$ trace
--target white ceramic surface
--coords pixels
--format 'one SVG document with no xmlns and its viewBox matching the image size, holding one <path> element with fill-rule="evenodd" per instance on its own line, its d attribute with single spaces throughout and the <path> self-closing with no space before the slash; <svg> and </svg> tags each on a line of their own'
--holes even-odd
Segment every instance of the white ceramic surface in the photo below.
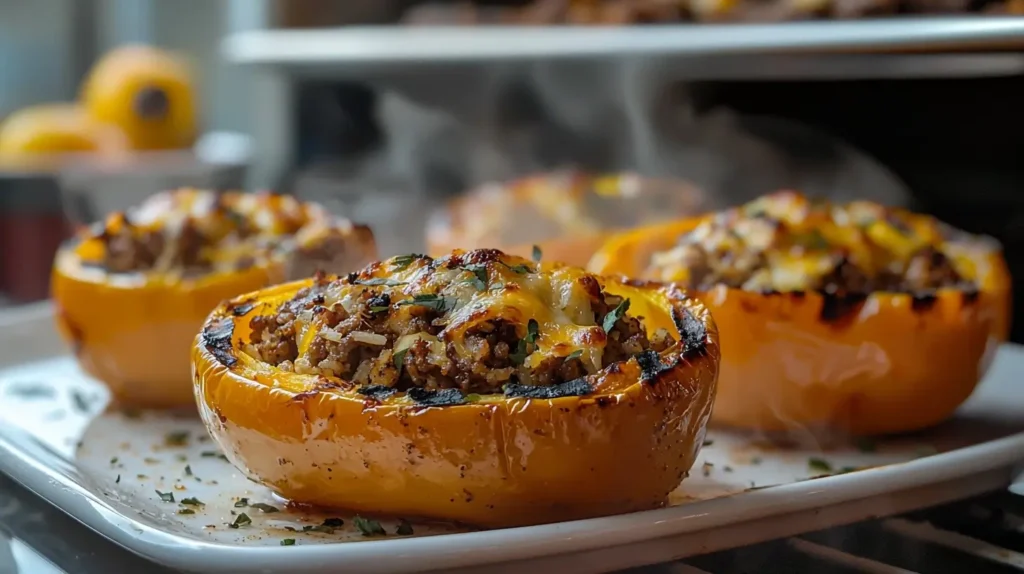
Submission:
<svg viewBox="0 0 1024 574">
<path fill-rule="evenodd" d="M 642 513 L 516 529 L 470 532 L 443 524 L 413 523 L 414 536 L 395 535 L 400 517 L 379 518 L 388 536 L 364 538 L 346 513 L 321 514 L 289 508 L 261 486 L 251 483 L 220 457 L 196 418 L 163 414 L 106 412 L 106 389 L 82 374 L 64 352 L 52 329 L 49 306 L 0 315 L 0 469 L 94 530 L 142 555 L 172 567 L 209 572 L 403 572 L 460 568 L 515 572 L 531 567 L 560 572 L 605 571 L 659 562 L 880 515 L 905 511 L 1007 485 L 1024 456 L 1024 396 L 1019 381 L 1024 370 L 1024 349 L 1004 346 L 990 375 L 954 421 L 926 433 L 821 450 L 812 445 L 783 448 L 736 433 L 714 430 L 690 476 L 672 496 L 670 507 Z M 344 525 L 323 528 L 326 518 L 341 518 Z"/>
</svg>

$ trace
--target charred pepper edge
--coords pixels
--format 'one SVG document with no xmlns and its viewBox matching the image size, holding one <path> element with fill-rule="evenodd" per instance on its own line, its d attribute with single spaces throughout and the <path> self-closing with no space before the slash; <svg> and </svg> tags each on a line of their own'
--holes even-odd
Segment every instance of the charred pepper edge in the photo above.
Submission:
<svg viewBox="0 0 1024 574">
<path fill-rule="evenodd" d="M 660 354 L 652 348 L 633 356 L 641 368 L 641 382 L 653 385 L 665 374 L 683 365 L 685 359 L 706 354 L 708 341 L 708 327 L 683 303 L 694 300 L 679 285 L 620 277 L 617 281 L 624 285 L 644 289 L 663 289 L 670 299 L 670 316 L 680 335 L 676 360 L 669 364 L 662 362 Z M 238 300 L 226 301 L 213 314 L 202 332 L 203 345 L 219 362 L 230 369 L 238 360 L 222 347 L 226 343 L 230 352 L 234 326 L 232 309 L 238 304 L 255 301 L 252 294 L 247 294 Z M 502 392 L 485 395 L 512 398 L 554 399 L 592 394 L 595 390 L 586 376 L 549 386 L 508 383 L 502 387 Z M 458 389 L 429 389 L 413 387 L 404 392 L 417 406 L 430 407 L 456 406 L 478 402 L 467 400 L 467 395 Z M 365 385 L 354 390 L 355 394 L 363 396 L 372 401 L 382 402 L 399 393 L 398 389 L 381 385 Z M 305 398 L 325 390 L 344 388 L 342 385 L 329 381 L 303 392 L 296 393 L 296 398 Z M 605 366 L 601 371 L 619 372 L 626 359 Z M 230 323 L 226 328 L 224 322 Z"/>
</svg>

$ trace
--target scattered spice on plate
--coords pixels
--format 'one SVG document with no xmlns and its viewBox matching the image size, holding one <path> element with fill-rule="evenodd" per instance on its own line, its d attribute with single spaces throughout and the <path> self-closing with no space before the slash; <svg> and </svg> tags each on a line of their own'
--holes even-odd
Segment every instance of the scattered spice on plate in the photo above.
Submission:
<svg viewBox="0 0 1024 574">
<path fill-rule="evenodd" d="M 162 492 L 158 490 L 155 490 L 162 502 L 167 502 L 174 503 L 175 499 L 173 493 L 174 492 Z"/>
<path fill-rule="evenodd" d="M 205 503 L 194 497 L 188 497 L 190 498 L 185 498 L 180 501 L 180 504 L 194 506 L 204 506 Z"/>
<path fill-rule="evenodd" d="M 353 521 L 357 529 L 366 537 L 382 535 L 386 535 L 386 532 L 378 521 L 371 519 L 364 518 L 360 516 L 354 516 Z"/>
<path fill-rule="evenodd" d="M 251 525 L 252 521 L 248 515 L 244 513 L 239 513 L 236 517 L 234 521 L 228 525 L 230 528 L 237 529 L 243 526 Z"/>
<path fill-rule="evenodd" d="M 265 513 L 275 513 L 280 511 L 277 507 L 264 503 L 253 503 L 248 506 L 257 509 Z"/>
<path fill-rule="evenodd" d="M 296 543 L 295 539 L 291 538 L 281 539 L 280 544 L 282 546 L 292 546 Z"/>
<path fill-rule="evenodd" d="M 831 464 L 827 461 L 823 459 L 813 457 L 808 460 L 808 468 L 813 471 L 821 473 L 830 473 L 833 469 Z"/>
<path fill-rule="evenodd" d="M 172 431 L 174 432 L 167 433 L 164 438 L 164 442 L 166 446 L 175 447 L 180 447 L 187 446 L 189 437 L 189 431 Z"/>
<path fill-rule="evenodd" d="M 240 508 L 247 507 L 249 503 L 248 498 L 242 497 L 237 500 L 234 504 L 235 509 L 236 508 Z"/>
</svg>

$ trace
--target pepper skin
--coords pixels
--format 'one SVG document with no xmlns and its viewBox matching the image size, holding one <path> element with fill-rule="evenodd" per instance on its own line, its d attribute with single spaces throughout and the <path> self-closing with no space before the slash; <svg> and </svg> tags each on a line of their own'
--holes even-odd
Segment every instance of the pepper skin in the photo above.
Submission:
<svg viewBox="0 0 1024 574">
<path fill-rule="evenodd" d="M 689 470 L 703 441 L 715 393 L 719 356 L 716 325 L 703 305 L 671 286 L 635 286 L 600 280 L 607 292 L 632 299 L 632 311 L 645 318 L 648 331 L 663 328 L 679 334 L 672 317 L 688 317 L 678 341 L 642 370 L 637 358 L 611 364 L 595 375 L 592 394 L 547 399 L 511 398 L 501 394 L 484 394 L 475 401 L 447 406 L 422 406 L 402 391 L 378 401 L 356 393 L 353 384 L 335 378 L 282 371 L 239 349 L 239 341 L 249 340 L 251 316 L 270 313 L 312 281 L 291 283 L 241 296 L 216 308 L 196 340 L 192 356 L 196 399 L 205 425 L 231 461 L 252 478 L 292 501 L 359 512 L 447 520 L 482 527 L 510 527 L 638 511 L 662 506 Z"/>
<path fill-rule="evenodd" d="M 582 267 L 610 235 L 609 230 L 632 228 L 695 213 L 703 201 L 703 195 L 695 188 L 683 182 L 642 178 L 633 174 L 593 175 L 571 171 L 530 176 L 507 183 L 485 185 L 452 201 L 428 222 L 426 240 L 428 252 L 441 255 L 455 249 L 498 248 L 508 253 L 530 258 L 535 244 L 541 248 L 546 261 L 558 261 Z"/>
<path fill-rule="evenodd" d="M 1006 340 L 1009 329 L 1010 283 L 1008 271 L 998 248 L 974 261 L 978 293 L 941 288 L 930 297 L 916 299 L 910 293 L 872 292 L 849 320 L 833 323 L 821 319 L 829 298 L 817 292 L 759 293 L 719 285 L 707 291 L 690 291 L 710 308 L 720 329 L 723 360 L 712 424 L 774 432 L 811 431 L 820 436 L 830 432 L 871 435 L 907 432 L 930 427 L 948 418 L 971 393 L 991 363 L 997 345 Z M 672 247 L 680 236 L 696 228 L 705 218 L 699 217 L 626 232 L 611 238 L 594 256 L 587 268 L 596 273 L 645 278 L 645 267 L 655 253 Z"/>
<path fill-rule="evenodd" d="M 155 408 L 193 407 L 194 399 L 190 384 L 189 354 L 192 341 L 209 313 L 217 304 L 240 293 L 288 280 L 288 259 L 284 253 L 260 260 L 245 269 L 211 273 L 192 278 L 152 272 L 110 273 L 101 266 L 89 263 L 102 257 L 104 246 L 95 229 L 84 232 L 64 245 L 56 255 L 51 282 L 58 330 L 71 347 L 84 370 L 108 385 L 116 401 L 124 407 Z M 357 258 L 349 264 L 355 267 L 376 256 L 372 235 L 368 229 L 354 226 L 350 241 L 365 251 L 353 248 L 349 254 Z M 272 210 L 280 210 L 285 203 L 299 203 L 285 196 L 263 195 L 253 199 Z M 193 189 L 154 196 L 150 201 L 204 194 Z M 304 204 L 313 223 L 329 216 L 317 206 Z M 244 194 L 228 193 L 221 196 L 228 204 Z M 123 214 L 112 214 L 105 225 L 109 228 Z"/>
</svg>

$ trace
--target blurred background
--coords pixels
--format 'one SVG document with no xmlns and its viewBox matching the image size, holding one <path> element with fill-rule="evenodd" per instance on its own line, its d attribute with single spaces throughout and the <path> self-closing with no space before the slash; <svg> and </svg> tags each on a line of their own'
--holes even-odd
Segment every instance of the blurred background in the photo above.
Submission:
<svg viewBox="0 0 1024 574">
<path fill-rule="evenodd" d="M 862 197 L 924 210 L 964 229 L 993 235 L 1003 242 L 1015 277 L 1024 262 L 1024 112 L 1024 22 L 1020 0 L 549 0 L 461 3 L 402 0 L 0 0 L 0 291 L 10 303 L 46 298 L 52 253 L 71 230 L 162 189 L 186 185 L 219 188 L 274 189 L 317 201 L 375 227 L 384 255 L 423 249 L 426 216 L 454 197 L 484 185 L 570 167 L 592 173 L 628 172 L 685 183 L 699 191 L 701 210 L 731 205 L 783 187 L 843 199 Z M 147 133 L 137 117 L 178 109 L 175 98 L 188 98 L 190 110 Z M 108 134 L 95 121 L 121 124 L 124 133 Z M 142 89 L 155 82 L 177 87 L 155 92 Z"/>
</svg>

